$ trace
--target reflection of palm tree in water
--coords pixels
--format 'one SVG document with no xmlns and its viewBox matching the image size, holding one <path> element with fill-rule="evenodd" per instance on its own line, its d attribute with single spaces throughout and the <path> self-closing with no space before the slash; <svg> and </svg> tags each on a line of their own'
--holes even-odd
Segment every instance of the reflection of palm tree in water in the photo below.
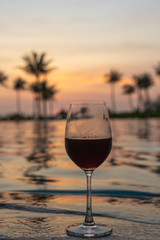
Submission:
<svg viewBox="0 0 160 240">
<path fill-rule="evenodd" d="M 142 160 L 141 153 L 142 152 L 138 152 L 128 151 L 124 150 L 122 145 L 118 145 L 114 148 L 112 148 L 112 157 L 109 162 L 111 165 L 112 166 L 122 165 L 138 167 L 139 168 L 146 168 L 148 167 L 144 164 L 135 163 L 128 160 L 131 158 L 132 159 L 133 158 L 136 160 Z M 135 136 L 136 133 L 139 139 L 146 139 L 146 140 L 150 138 L 150 124 L 147 118 L 144 120 L 138 120 L 137 123 L 138 124 L 137 128 L 134 127 L 134 123 L 132 126 L 132 120 L 127 120 L 126 125 L 127 123 L 127 136 Z M 117 129 L 119 128 L 122 129 L 121 122 L 119 121 L 117 122 L 112 120 L 112 128 L 114 140 L 114 142 L 119 142 L 119 136 L 122 136 L 121 135 L 121 131 Z M 118 159 L 119 155 L 121 158 L 122 156 L 127 160 L 120 160 Z M 120 141 L 122 141 L 121 137 L 120 137 Z M 118 123 L 118 126 L 115 124 Z M 136 132 L 135 134 L 135 130 L 136 128 Z M 122 154 L 123 152 L 123 156 Z"/>
<path fill-rule="evenodd" d="M 16 150 L 17 150 L 16 153 L 17 156 L 24 156 L 25 152 L 23 151 L 25 151 L 24 144 L 24 133 L 25 135 L 24 126 L 24 122 L 21 122 L 17 121 L 16 123 L 15 121 L 15 126 L 16 130 L 15 134 Z"/>
<path fill-rule="evenodd" d="M 32 165 L 26 170 L 24 174 L 28 179 L 30 183 L 39 184 L 44 184 L 48 182 L 54 182 L 57 180 L 49 179 L 44 176 L 35 174 L 32 172 L 39 171 L 43 168 L 47 168 L 49 167 L 48 163 L 52 160 L 52 162 L 55 158 L 54 154 L 51 152 L 51 148 L 50 146 L 51 142 L 49 142 L 48 135 L 48 122 L 46 121 L 35 121 L 34 124 L 34 138 L 33 136 L 34 141 L 34 145 L 33 150 L 29 156 L 27 158 L 28 162 L 35 164 L 37 165 Z M 49 131 L 53 133 L 54 129 L 49 129 Z M 52 147 L 53 149 L 53 145 L 52 143 Z"/>
<path fill-rule="evenodd" d="M 137 132 L 137 137 L 140 139 L 149 139 L 150 137 L 150 124 L 148 120 L 149 119 L 143 119 L 145 120 L 140 120 L 138 121 Z"/>
<path fill-rule="evenodd" d="M 159 175 L 160 173 L 160 166 L 158 165 L 152 164 L 152 151 L 150 154 L 150 151 L 141 149 L 134 150 L 128 150 L 120 146 L 116 146 L 112 151 L 112 159 L 111 157 L 109 163 L 112 167 L 121 166 L 129 166 L 134 167 L 140 169 L 146 169 L 146 173 L 148 171 Z M 150 136 L 153 132 L 151 124 L 150 119 L 144 119 L 142 120 L 137 120 L 137 128 L 134 127 L 135 125 L 132 126 L 132 120 L 127 122 L 129 133 L 128 131 L 127 136 L 133 136 L 137 135 L 138 140 L 137 138 L 138 144 L 139 142 L 138 148 L 141 147 L 140 143 L 142 138 L 142 140 L 150 140 L 154 138 Z M 160 155 L 159 152 L 155 152 L 156 160 L 159 164 L 160 159 Z M 112 121 L 112 129 L 115 135 L 115 123 L 116 122 Z M 117 130 L 115 137 L 117 137 L 118 132 Z M 135 132 L 134 128 L 135 130 L 136 128 L 136 134 Z"/>
</svg>

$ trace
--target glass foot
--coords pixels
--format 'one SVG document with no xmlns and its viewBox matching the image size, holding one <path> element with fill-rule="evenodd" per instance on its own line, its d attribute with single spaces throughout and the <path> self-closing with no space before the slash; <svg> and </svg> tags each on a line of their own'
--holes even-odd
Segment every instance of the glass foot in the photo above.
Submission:
<svg viewBox="0 0 160 240">
<path fill-rule="evenodd" d="M 87 226 L 83 224 L 79 225 L 81 224 L 73 224 L 75 225 L 70 225 L 66 230 L 67 234 L 70 235 L 80 237 L 88 237 L 92 238 L 97 237 L 101 237 L 109 235 L 112 233 L 112 228 L 102 224 L 95 225 L 91 226 Z"/>
</svg>

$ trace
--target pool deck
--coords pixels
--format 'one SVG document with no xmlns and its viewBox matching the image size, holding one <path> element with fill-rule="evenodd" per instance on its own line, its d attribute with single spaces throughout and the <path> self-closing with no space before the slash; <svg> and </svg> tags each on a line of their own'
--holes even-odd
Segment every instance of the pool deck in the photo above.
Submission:
<svg viewBox="0 0 160 240">
<path fill-rule="evenodd" d="M 0 239 L 3 240 L 52 240 L 50 239 L 56 240 L 61 239 L 59 240 L 80 239 L 89 239 L 87 238 L 79 238 L 67 236 L 65 232 L 67 225 L 75 223 L 82 221 L 82 216 L 66 216 L 68 215 L 45 217 L 47 218 L 41 217 L 29 217 L 11 218 L 7 218 L 7 214 L 5 219 L 0 218 Z M 112 240 L 160 240 L 160 229 L 159 225 L 146 224 L 114 219 L 104 218 L 95 218 L 97 223 L 109 224 L 113 228 L 113 232 L 111 236 L 100 238 L 96 238 L 99 240 L 101 239 Z"/>
</svg>

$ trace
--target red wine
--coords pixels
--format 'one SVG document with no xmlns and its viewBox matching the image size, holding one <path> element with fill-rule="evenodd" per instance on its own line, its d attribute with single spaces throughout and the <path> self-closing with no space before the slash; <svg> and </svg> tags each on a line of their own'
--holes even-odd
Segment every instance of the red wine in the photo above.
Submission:
<svg viewBox="0 0 160 240">
<path fill-rule="evenodd" d="M 112 138 L 96 139 L 79 139 L 65 138 L 65 147 L 68 155 L 72 160 L 75 164 L 76 164 L 81 168 L 85 170 L 93 170 L 103 163 L 103 162 L 108 156 L 111 150 L 112 144 Z"/>
</svg>

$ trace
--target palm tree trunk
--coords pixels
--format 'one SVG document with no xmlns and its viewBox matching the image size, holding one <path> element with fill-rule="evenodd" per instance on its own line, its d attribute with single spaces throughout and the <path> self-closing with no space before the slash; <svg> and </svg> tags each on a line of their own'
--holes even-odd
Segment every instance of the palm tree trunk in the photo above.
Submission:
<svg viewBox="0 0 160 240">
<path fill-rule="evenodd" d="M 142 94 L 140 89 L 137 89 L 138 98 L 137 105 L 137 111 L 140 112 L 141 110 L 141 106 L 143 106 L 143 99 Z"/>
<path fill-rule="evenodd" d="M 38 93 L 36 93 L 36 97 L 35 101 L 36 105 L 36 114 L 39 119 L 40 114 L 39 116 L 39 100 Z"/>
<path fill-rule="evenodd" d="M 46 100 L 46 117 L 48 117 L 48 105 Z"/>
<path fill-rule="evenodd" d="M 52 98 L 50 101 L 50 113 L 52 117 L 54 114 L 54 102 L 53 104 L 54 100 Z"/>
<path fill-rule="evenodd" d="M 20 97 L 20 93 L 18 89 L 17 91 L 16 98 L 17 110 L 17 114 L 19 114 L 20 116 L 21 110 L 21 106 Z"/>
<path fill-rule="evenodd" d="M 128 95 L 128 102 L 132 113 L 134 110 L 134 108 L 132 99 L 131 95 Z"/>
<path fill-rule="evenodd" d="M 38 99 L 37 102 L 38 114 L 40 118 L 41 114 L 41 89 L 39 89 L 39 91 L 37 95 L 38 95 L 37 98 Z M 40 88 L 40 80 L 38 76 L 37 78 L 37 82 L 39 85 Z"/>
<path fill-rule="evenodd" d="M 45 119 L 46 117 L 46 100 L 43 100 L 43 113 Z"/>
<path fill-rule="evenodd" d="M 37 110 L 37 114 L 40 118 L 41 114 L 41 110 L 40 99 L 40 91 L 37 95 L 36 93 L 36 100 Z"/>
<path fill-rule="evenodd" d="M 147 87 L 145 90 L 145 99 L 146 111 L 150 110 L 150 100 L 149 91 Z"/>
<path fill-rule="evenodd" d="M 137 88 L 137 110 L 139 113 L 140 109 L 140 101 L 139 90 Z"/>
<path fill-rule="evenodd" d="M 32 98 L 33 96 L 32 105 L 32 113 L 34 117 L 36 113 L 36 106 L 35 108 L 36 101 L 36 97 L 34 93 L 33 95 Z"/>
<path fill-rule="evenodd" d="M 111 85 L 111 97 L 110 95 L 111 99 L 112 111 L 114 113 L 116 113 L 116 107 L 115 94 L 115 86 L 113 82 Z"/>
</svg>

